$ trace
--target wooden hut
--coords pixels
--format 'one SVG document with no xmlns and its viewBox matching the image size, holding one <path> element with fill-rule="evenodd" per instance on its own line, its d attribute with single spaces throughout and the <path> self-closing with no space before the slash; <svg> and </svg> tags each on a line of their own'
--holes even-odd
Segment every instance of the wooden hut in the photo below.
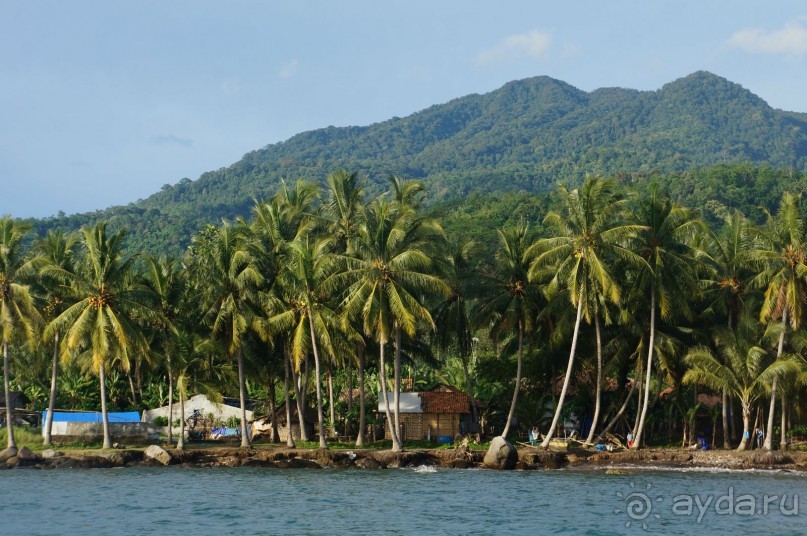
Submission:
<svg viewBox="0 0 807 536">
<path fill-rule="evenodd" d="M 400 393 L 401 440 L 436 440 L 443 437 L 454 438 L 479 431 L 477 425 L 472 422 L 472 400 L 467 394 L 454 387 L 443 384 L 438 384 L 427 391 Z M 385 439 L 392 439 L 385 417 L 385 405 L 379 401 L 378 416 L 385 424 Z M 393 409 L 393 393 L 388 393 L 391 412 Z"/>
</svg>

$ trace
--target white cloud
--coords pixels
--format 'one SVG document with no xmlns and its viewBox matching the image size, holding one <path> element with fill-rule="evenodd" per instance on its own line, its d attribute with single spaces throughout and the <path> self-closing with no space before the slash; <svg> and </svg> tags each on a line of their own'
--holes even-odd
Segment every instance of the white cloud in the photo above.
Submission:
<svg viewBox="0 0 807 536">
<path fill-rule="evenodd" d="M 278 76 L 283 79 L 290 78 L 296 74 L 298 69 L 299 63 L 297 59 L 292 59 L 284 65 L 281 68 L 278 73 Z"/>
<path fill-rule="evenodd" d="M 527 33 L 512 35 L 504 38 L 497 45 L 492 48 L 481 51 L 478 55 L 476 61 L 480 64 L 486 64 L 497 63 L 503 61 L 509 61 L 523 57 L 538 59 L 542 58 L 546 53 L 552 39 L 549 34 L 537 30 L 533 30 Z"/>
<path fill-rule="evenodd" d="M 729 45 L 752 53 L 777 54 L 795 56 L 801 56 L 807 54 L 807 29 L 797 23 L 792 22 L 786 24 L 783 28 L 769 32 L 767 32 L 761 28 L 748 28 L 737 31 L 728 40 Z"/>
</svg>

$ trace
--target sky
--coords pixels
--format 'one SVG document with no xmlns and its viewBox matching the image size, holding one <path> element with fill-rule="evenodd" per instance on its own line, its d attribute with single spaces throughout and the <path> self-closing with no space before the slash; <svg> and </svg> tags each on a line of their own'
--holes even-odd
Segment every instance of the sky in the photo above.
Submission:
<svg viewBox="0 0 807 536">
<path fill-rule="evenodd" d="M 807 3 L 802 0 L 579 0 L 575 2 L 544 1 L 408 0 L 273 1 L 141 0 L 0 0 L 0 213 L 25 218 L 98 210 L 137 201 L 183 178 L 197 179 L 202 173 L 228 166 L 250 151 L 285 140 L 299 132 L 330 126 L 366 125 L 409 114 L 468 94 L 491 92 L 511 80 L 547 75 L 586 91 L 615 86 L 651 91 L 698 70 L 707 70 L 742 85 L 776 108 L 807 113 Z"/>
</svg>

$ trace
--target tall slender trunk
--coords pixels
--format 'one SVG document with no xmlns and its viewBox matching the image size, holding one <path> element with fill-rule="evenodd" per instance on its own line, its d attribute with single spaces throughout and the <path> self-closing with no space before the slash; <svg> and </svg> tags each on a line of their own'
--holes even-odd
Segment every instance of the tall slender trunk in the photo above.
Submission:
<svg viewBox="0 0 807 536">
<path fill-rule="evenodd" d="M 184 388 L 184 383 L 181 376 L 179 382 L 183 382 L 182 383 L 182 386 L 178 385 L 179 396 L 180 414 L 180 431 L 179 436 L 177 440 L 177 449 L 184 450 L 185 446 L 185 411 Z"/>
<path fill-rule="evenodd" d="M 276 412 L 276 386 L 273 374 L 270 371 L 269 375 L 267 392 L 268 391 L 269 410 L 272 417 L 271 420 L 271 443 L 279 443 L 280 441 L 279 433 L 277 425 Z"/>
<path fill-rule="evenodd" d="M 357 434 L 356 447 L 364 447 L 364 436 L 366 424 L 365 401 L 365 349 L 363 345 L 359 343 L 358 352 L 359 362 L 358 366 L 359 380 L 359 409 L 360 413 L 358 430 Z"/>
<path fill-rule="evenodd" d="M 107 409 L 107 395 L 105 381 L 106 381 L 105 374 L 105 364 L 102 363 L 99 370 L 100 389 L 101 395 L 103 438 L 103 443 L 102 448 L 107 449 L 112 448 Z"/>
<path fill-rule="evenodd" d="M 473 393 L 473 389 L 471 376 L 469 371 L 468 356 L 466 355 L 460 355 L 466 382 L 466 390 L 471 402 L 471 407 L 472 423 L 476 426 L 478 423 L 478 411 Z"/>
<path fill-rule="evenodd" d="M 392 417 L 389 407 L 389 398 L 387 395 L 387 387 L 385 355 L 384 349 L 385 345 L 384 341 L 380 341 L 380 350 L 379 355 L 380 363 L 379 378 L 380 390 L 383 401 L 384 401 L 385 413 L 390 430 L 392 441 L 392 450 L 395 452 L 399 452 L 403 450 Z"/>
<path fill-rule="evenodd" d="M 626 395 L 622 405 L 616 414 L 611 420 L 605 428 L 601 431 L 596 440 L 595 443 L 599 443 L 604 436 L 609 432 L 622 416 L 626 409 L 629 404 L 632 394 L 635 389 L 638 382 L 634 381 L 635 382 L 631 382 L 631 387 Z"/>
<path fill-rule="evenodd" d="M 48 409 L 46 418 L 43 444 L 46 446 L 52 445 L 52 431 L 53 415 L 55 408 L 58 367 L 59 343 L 60 338 L 58 332 L 54 336 L 54 349 L 52 365 L 51 383 Z"/>
<path fill-rule="evenodd" d="M 241 416 L 241 447 L 251 447 L 251 443 L 246 418 L 246 392 L 244 372 L 243 354 L 241 349 L 239 348 L 237 357 L 238 365 L 239 389 Z"/>
<path fill-rule="evenodd" d="M 634 440 L 633 448 L 639 449 L 642 436 L 649 403 L 649 398 L 652 368 L 652 359 L 654 350 L 655 328 L 655 286 L 651 285 L 651 308 L 650 331 L 647 366 L 644 390 L 644 397 L 641 414 Z"/>
<path fill-rule="evenodd" d="M 331 426 L 331 430 L 330 432 L 332 437 L 337 435 L 334 398 L 333 378 L 330 360 L 326 358 L 326 371 L 329 395 L 329 414 Z"/>
<path fill-rule="evenodd" d="M 787 448 L 786 436 L 787 428 L 787 407 L 786 396 L 783 391 L 781 398 L 781 416 L 780 439 L 780 450 L 786 450 Z"/>
<path fill-rule="evenodd" d="M 317 403 L 319 442 L 320 449 L 327 449 L 328 447 L 325 434 L 322 398 L 320 362 L 318 348 L 316 342 L 315 333 L 313 325 L 313 317 L 310 306 L 307 311 L 311 339 L 311 343 L 314 356 L 315 370 L 315 383 Z"/>
<path fill-rule="evenodd" d="M 303 407 L 307 407 L 307 399 L 309 388 L 310 371 L 309 362 L 309 354 L 310 353 L 306 352 L 303 367 L 303 373 L 301 377 L 300 397 L 302 401 Z"/>
<path fill-rule="evenodd" d="M 514 391 L 506 423 L 501 435 L 504 438 L 506 438 L 514 417 L 521 380 L 522 372 L 523 350 L 523 339 L 524 329 L 522 321 L 519 319 L 518 328 L 518 344 L 517 367 L 517 372 L 515 382 Z"/>
<path fill-rule="evenodd" d="M 731 442 L 738 441 L 737 433 L 738 425 L 735 402 L 734 397 L 729 395 L 730 419 L 729 417 L 730 431 Z"/>
<path fill-rule="evenodd" d="M 401 441 L 405 441 L 405 437 L 401 437 L 400 414 L 400 385 L 401 381 L 400 366 L 401 342 L 401 329 L 396 324 L 395 329 L 394 370 L 393 400 L 394 406 L 394 418 L 396 431 Z"/>
<path fill-rule="evenodd" d="M 565 378 L 561 393 L 558 400 L 552 423 L 544 439 L 540 446 L 547 448 L 555 431 L 560 418 L 565 398 L 572 375 L 575 355 L 583 309 L 583 294 L 582 287 L 578 299 L 578 305 L 575 326 Z M 555 385 L 553 381 L 552 390 L 554 391 Z"/>
<path fill-rule="evenodd" d="M 771 385 L 771 391 L 769 413 L 767 423 L 767 428 L 764 440 L 764 449 L 769 451 L 773 450 L 773 438 L 775 414 L 775 408 L 777 385 L 777 380 L 775 377 Z M 785 333 L 787 329 L 787 318 L 788 308 L 784 306 L 782 317 L 782 331 L 779 338 L 777 352 L 777 361 L 782 356 L 785 337 Z"/>
<path fill-rule="evenodd" d="M 137 407 L 137 396 L 133 378 L 130 370 L 126 373 L 130 388 L 132 399 L 132 403 L 133 407 Z"/>
<path fill-rule="evenodd" d="M 167 356 L 167 371 L 169 387 L 168 402 L 169 411 L 168 412 L 168 443 L 173 443 L 173 400 L 174 396 L 173 391 L 173 379 L 171 361 L 170 356 Z"/>
<path fill-rule="evenodd" d="M 13 414 L 13 409 L 10 397 L 9 368 L 8 342 L 3 341 L 4 377 L 4 386 L 6 413 L 7 443 L 7 448 L 16 450 L 17 448 L 14 435 Z"/>
<path fill-rule="evenodd" d="M 731 449 L 729 434 L 730 435 L 729 429 L 728 408 L 728 403 L 729 397 L 726 389 L 724 388 L 722 391 L 722 406 L 721 410 L 722 416 L 723 440 L 723 449 Z"/>
<path fill-rule="evenodd" d="M 595 317 L 595 329 L 597 349 L 597 374 L 595 400 L 595 408 L 594 415 L 592 419 L 591 427 L 585 443 L 591 443 L 593 439 L 595 431 L 598 421 L 601 408 L 602 372 L 603 365 L 602 354 L 602 344 L 600 328 L 599 316 L 598 313 Z"/>
<path fill-rule="evenodd" d="M 729 411 L 729 398 L 727 390 L 724 388 L 722 391 L 721 408 L 723 435 L 723 449 L 731 449 L 730 442 L 729 419 L 728 417 Z M 729 304 L 727 317 L 728 329 L 732 330 L 733 318 L 731 307 Z"/>
<path fill-rule="evenodd" d="M 294 388 L 296 405 L 297 405 L 300 436 L 300 441 L 309 441 L 305 420 L 305 410 L 303 398 L 301 394 L 302 375 L 302 371 L 298 371 L 292 381 Z M 291 361 L 291 357 L 289 354 L 287 361 Z M 289 432 L 291 434 L 291 428 Z"/>
<path fill-rule="evenodd" d="M 743 451 L 752 446 L 754 439 L 751 435 L 751 410 L 750 403 L 746 401 L 742 401 L 743 434 L 740 440 L 740 442 L 736 450 L 739 451 Z"/>
<path fill-rule="evenodd" d="M 284 387 L 285 405 L 287 429 L 287 436 L 286 443 L 289 448 L 295 448 L 296 446 L 293 438 L 290 399 L 290 381 L 289 360 L 286 356 L 286 347 L 284 342 L 283 358 L 284 362 Z M 273 414 L 272 419 L 276 421 L 276 415 Z M 302 420 L 298 419 L 300 421 L 300 425 L 302 428 Z"/>
<path fill-rule="evenodd" d="M 348 358 L 347 361 L 347 372 L 346 370 L 347 380 L 348 393 L 347 402 L 347 410 L 349 415 L 353 408 L 353 364 L 352 359 Z"/>
</svg>

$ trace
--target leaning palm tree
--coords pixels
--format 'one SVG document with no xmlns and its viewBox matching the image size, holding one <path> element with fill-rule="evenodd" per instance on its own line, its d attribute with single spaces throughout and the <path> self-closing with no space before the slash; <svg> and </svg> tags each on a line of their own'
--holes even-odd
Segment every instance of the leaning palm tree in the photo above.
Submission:
<svg viewBox="0 0 807 536">
<path fill-rule="evenodd" d="M 548 213 L 543 222 L 552 229 L 553 235 L 537 241 L 529 251 L 534 258 L 529 274 L 531 280 L 540 279 L 552 274 L 546 291 L 552 296 L 562 288 L 566 290 L 571 303 L 577 310 L 566 374 L 553 419 L 541 446 L 547 447 L 558 424 L 572 374 L 581 320 L 585 318 L 587 322 L 595 324 L 597 355 L 597 373 L 594 414 L 587 442 L 591 442 L 599 419 L 602 381 L 602 348 L 600 330 L 600 319 L 604 314 L 607 322 L 607 304 L 620 304 L 621 290 L 613 273 L 613 265 L 617 260 L 638 265 L 644 261 L 624 246 L 627 239 L 643 227 L 622 222 L 625 199 L 614 191 L 614 182 L 596 177 L 588 177 L 580 189 L 568 190 L 562 186 L 558 189 L 563 211 Z"/>
<path fill-rule="evenodd" d="M 72 271 L 75 254 L 76 236 L 59 229 L 48 231 L 46 236 L 36 241 L 34 246 L 37 256 L 33 263 L 39 266 L 40 272 L 45 265 L 61 268 L 67 271 Z M 45 318 L 52 320 L 64 311 L 68 295 L 68 289 L 60 284 L 59 280 L 42 274 L 38 279 L 38 284 L 42 299 L 45 303 L 42 308 Z M 60 333 L 56 332 L 53 337 L 54 350 L 51 371 L 51 381 L 49 401 L 46 419 L 43 431 L 43 444 L 49 447 L 52 443 L 52 431 L 53 413 L 55 409 L 59 359 Z"/>
<path fill-rule="evenodd" d="M 28 286 L 23 284 L 20 279 L 31 268 L 24 258 L 23 242 L 30 226 L 16 221 L 7 215 L 0 218 L 0 334 L 3 350 L 3 367 L 7 433 L 7 454 L 16 454 L 16 445 L 13 429 L 13 410 L 10 398 L 8 345 L 25 340 L 33 341 L 39 316 L 34 306 Z"/>
<path fill-rule="evenodd" d="M 402 331 L 409 336 L 414 336 L 419 322 L 434 327 L 431 315 L 422 302 L 422 296 L 443 294 L 448 289 L 443 281 L 430 273 L 432 263 L 427 249 L 439 234 L 432 226 L 416 224 L 409 212 L 403 212 L 393 204 L 379 199 L 370 205 L 355 245 L 354 254 L 342 257 L 347 266 L 332 277 L 327 287 L 335 289 L 349 284 L 344 303 L 344 313 L 348 319 L 360 319 L 364 333 L 375 338 L 379 344 L 379 379 L 381 396 L 385 403 L 385 412 L 390 428 L 394 451 L 400 451 L 403 447 L 389 409 L 386 385 L 385 345 Z M 399 395 L 399 385 L 395 384 L 393 396 L 396 403 Z"/>
<path fill-rule="evenodd" d="M 677 314 L 687 317 L 691 315 L 688 304 L 691 296 L 697 289 L 696 272 L 697 256 L 690 243 L 694 233 L 702 228 L 703 224 L 693 212 L 673 204 L 669 197 L 654 189 L 642 203 L 639 212 L 639 223 L 645 228 L 636 235 L 634 251 L 646 261 L 641 264 L 635 277 L 633 296 L 634 303 L 644 302 L 645 293 L 649 293 L 649 333 L 647 345 L 647 362 L 645 368 L 644 394 L 638 423 L 634 435 L 634 448 L 640 448 L 649 405 L 654 352 L 656 348 L 656 319 L 657 309 L 663 320 L 670 320 Z"/>
<path fill-rule="evenodd" d="M 773 359 L 771 352 L 760 339 L 757 327 L 752 322 L 746 321 L 736 330 L 720 328 L 714 330 L 714 346 L 717 352 L 706 346 L 698 346 L 689 351 L 685 358 L 688 369 L 683 378 L 683 383 L 702 385 L 720 392 L 728 392 L 739 400 L 741 405 L 744 431 L 737 450 L 742 451 L 749 447 L 747 438 L 750 438 L 752 407 L 776 378 L 780 378 L 790 373 L 797 374 L 800 368 L 794 359 Z"/>
<path fill-rule="evenodd" d="M 760 313 L 760 321 L 764 323 L 780 319 L 782 327 L 777 348 L 777 358 L 783 354 L 787 328 L 789 326 L 795 331 L 801 326 L 804 316 L 804 305 L 807 300 L 807 240 L 804 221 L 801 216 L 801 207 L 800 198 L 793 194 L 785 193 L 782 198 L 776 217 L 770 217 L 766 228 L 760 232 L 758 246 L 751 253 L 751 260 L 762 268 L 751 284 L 759 288 L 765 287 L 764 301 Z M 769 413 L 764 448 L 771 451 L 777 390 L 777 378 L 772 379 Z"/>
<path fill-rule="evenodd" d="M 249 447 L 251 443 L 246 422 L 246 394 L 244 362 L 243 352 L 246 334 L 251 328 L 255 315 L 255 306 L 258 288 L 263 280 L 263 276 L 257 268 L 245 244 L 245 229 L 225 222 L 212 238 L 207 249 L 209 256 L 198 265 L 200 272 L 198 293 L 205 322 L 211 329 L 213 337 L 220 341 L 228 357 L 237 360 L 241 417 L 241 447 Z"/>
<path fill-rule="evenodd" d="M 496 254 L 496 268 L 493 273 L 483 274 L 480 280 L 480 298 L 473 314 L 474 324 L 478 326 L 487 325 L 490 329 L 491 338 L 497 340 L 503 336 L 512 335 L 517 336 L 517 364 L 514 391 L 506 422 L 501 436 L 506 438 L 512 424 L 521 383 L 524 341 L 524 337 L 532 331 L 542 300 L 537 286 L 529 281 L 528 272 L 531 261 L 529 251 L 532 244 L 532 234 L 526 224 L 522 223 L 515 227 L 498 230 L 500 247 Z"/>
<path fill-rule="evenodd" d="M 57 333 L 64 333 L 62 344 L 62 360 L 68 360 L 79 353 L 88 358 L 92 369 L 99 377 L 100 382 L 103 430 L 103 448 L 112 448 L 107 409 L 106 372 L 116 359 L 123 369 L 128 369 L 130 357 L 134 352 L 143 351 L 145 344 L 142 334 L 132 320 L 132 316 L 156 317 L 157 313 L 149 306 L 154 296 L 148 289 L 134 284 L 135 256 L 123 256 L 122 249 L 125 232 L 121 230 L 111 235 L 107 234 L 106 222 L 81 229 L 80 242 L 82 254 L 73 272 L 57 266 L 46 266 L 42 273 L 58 278 L 73 289 L 74 302 L 62 313 L 48 324 L 44 334 L 45 338 L 52 338 Z"/>
</svg>

